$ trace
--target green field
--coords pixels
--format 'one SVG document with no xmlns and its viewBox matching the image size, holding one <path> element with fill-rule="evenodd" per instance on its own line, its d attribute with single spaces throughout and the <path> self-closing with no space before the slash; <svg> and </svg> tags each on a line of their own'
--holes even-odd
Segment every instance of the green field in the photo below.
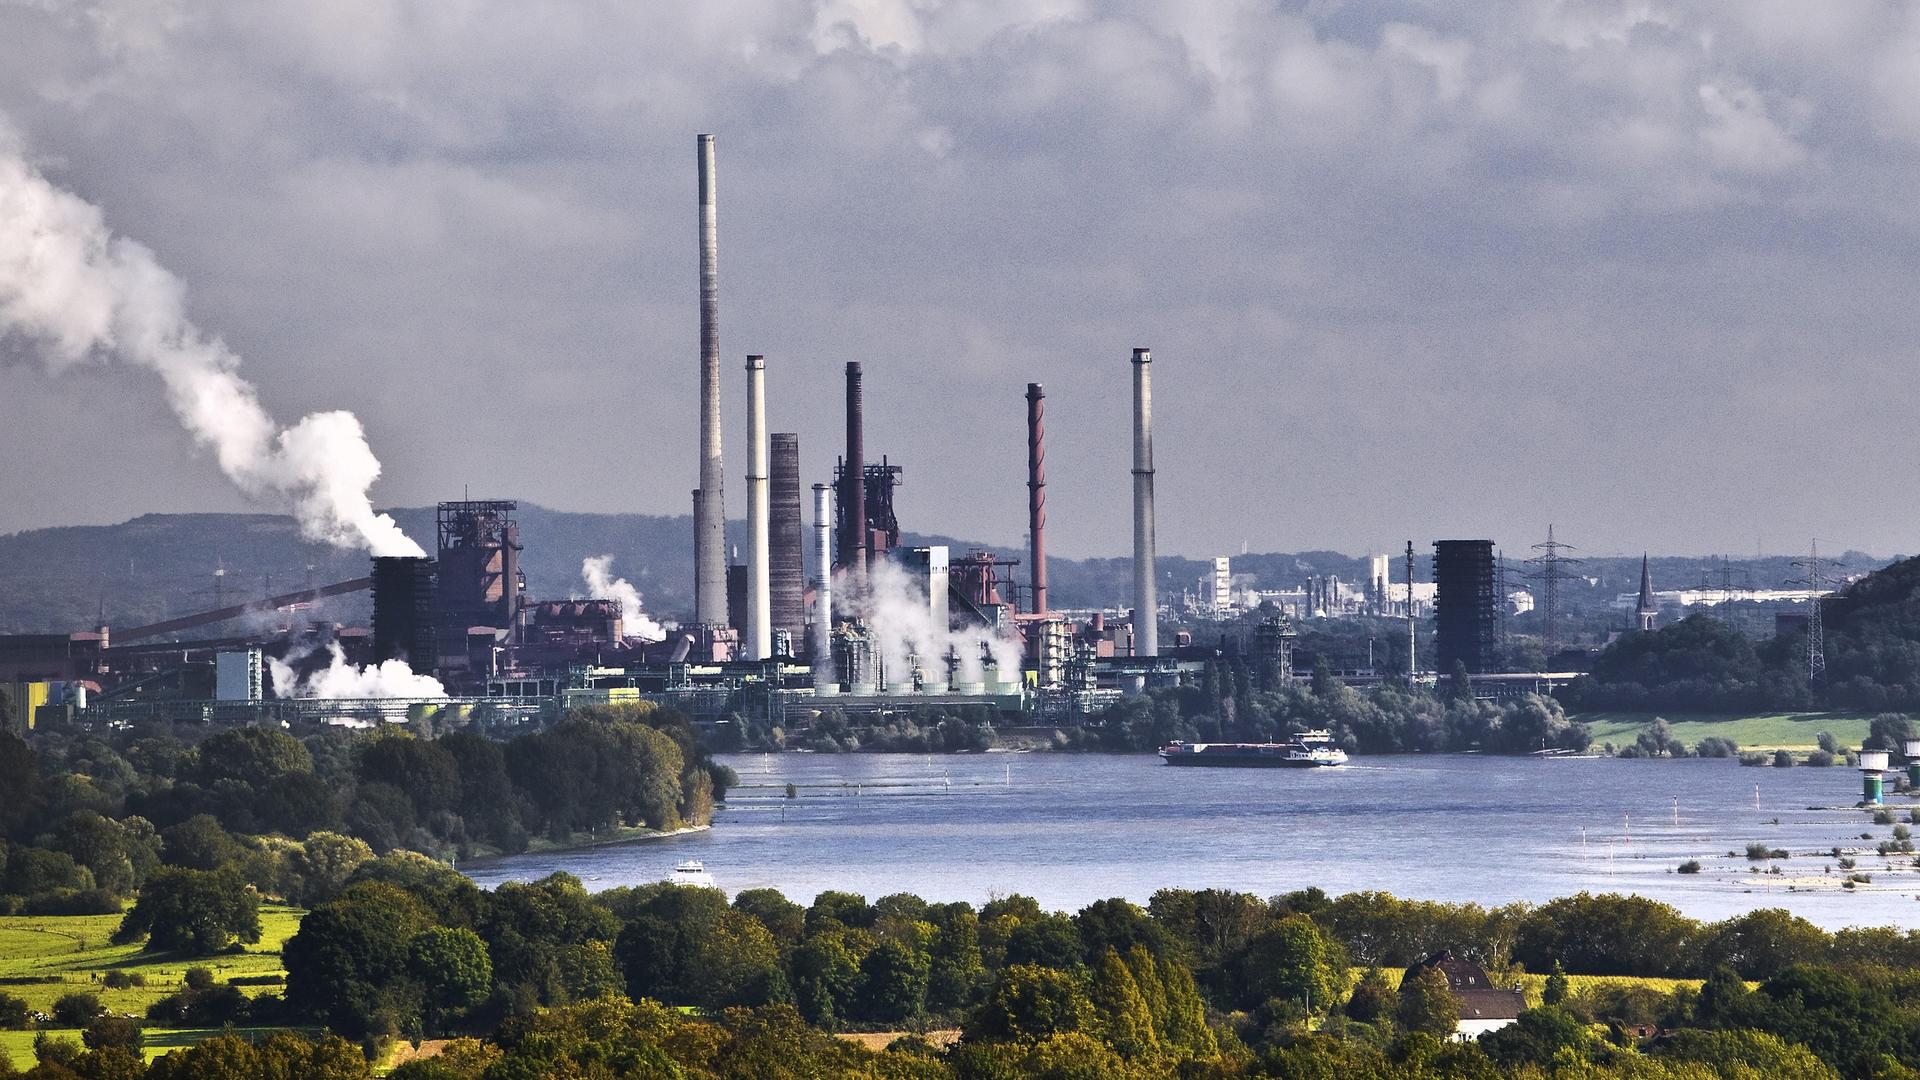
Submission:
<svg viewBox="0 0 1920 1080">
<path fill-rule="evenodd" d="M 1596 747 L 1611 742 L 1617 746 L 1626 746 L 1659 715 L 1665 717 L 1677 737 L 1690 746 L 1711 735 L 1734 740 L 1742 749 L 1769 750 L 1780 748 L 1799 751 L 1815 749 L 1819 732 L 1828 732 L 1845 747 L 1858 747 L 1869 734 L 1870 714 L 1846 712 L 1814 712 L 1759 714 L 1713 714 L 1596 712 L 1575 714 L 1570 718 L 1588 724 Z"/>
<path fill-rule="evenodd" d="M 121 919 L 116 915 L 86 916 L 0 917 L 0 979 L 10 980 L 0 991 L 26 1000 L 33 1009 L 46 1012 L 61 995 L 77 991 L 93 991 L 110 1012 L 143 1016 L 147 1006 L 181 989 L 187 967 L 207 967 L 221 983 L 237 977 L 283 975 L 280 953 L 283 942 L 296 931 L 303 911 L 268 904 L 261 909 L 262 939 L 242 953 L 199 958 L 143 953 L 140 945 L 113 945 L 108 940 Z M 154 1029 L 144 1032 L 150 1056 L 218 1032 Z M 32 1045 L 37 1032 L 0 1032 L 0 1046 L 23 1069 L 33 1063 Z M 108 989 L 99 981 L 110 970 L 142 975 L 147 985 L 121 989 Z M 273 986 L 242 987 L 250 995 L 279 989 Z M 54 1032 L 77 1037 L 76 1032 Z"/>
</svg>

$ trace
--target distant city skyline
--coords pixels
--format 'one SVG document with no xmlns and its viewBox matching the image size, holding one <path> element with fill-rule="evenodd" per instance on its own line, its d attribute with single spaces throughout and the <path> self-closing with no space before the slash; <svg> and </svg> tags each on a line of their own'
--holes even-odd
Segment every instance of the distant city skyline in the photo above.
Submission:
<svg viewBox="0 0 1920 1080">
<path fill-rule="evenodd" d="M 1159 550 L 1166 555 L 1326 549 L 1358 555 L 1441 538 L 1493 537 L 1512 559 L 1547 530 L 1595 554 L 1832 551 L 1906 552 L 1920 547 L 1920 509 L 1911 498 L 1920 263 L 1908 180 L 1920 163 L 1920 14 L 1889 4 L 1513 3 L 1268 9 L 1235 4 L 772 2 L 532 10 L 505 4 L 356 14 L 307 0 L 261 9 L 173 9 L 130 3 L 0 9 L 0 138 L 183 279 L 193 320 L 228 343 L 277 416 L 351 408 L 385 467 L 374 501 L 416 507 L 471 491 L 570 509 L 684 515 L 697 482 L 694 133 L 717 134 L 726 471 L 731 515 L 744 512 L 745 354 L 766 354 L 770 430 L 799 432 L 804 482 L 825 479 L 840 448 L 840 365 L 865 362 L 868 452 L 903 465 L 902 527 L 1012 545 L 1024 534 L 1024 384 L 1047 386 L 1049 544 L 1058 555 L 1122 557 L 1128 549 L 1128 355 L 1154 349 Z M 285 509 L 243 501 L 176 425 L 147 373 L 87 364 L 50 376 L 0 337 L 0 531 L 120 520 L 150 511 Z"/>
</svg>

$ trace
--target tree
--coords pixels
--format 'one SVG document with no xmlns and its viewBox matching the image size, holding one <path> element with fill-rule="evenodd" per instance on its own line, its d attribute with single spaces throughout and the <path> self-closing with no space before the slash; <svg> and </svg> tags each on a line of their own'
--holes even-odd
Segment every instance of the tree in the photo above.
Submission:
<svg viewBox="0 0 1920 1080">
<path fill-rule="evenodd" d="M 1087 1028 L 1092 1020 L 1090 1006 L 1076 979 L 1065 971 L 1032 965 L 1012 965 L 1003 970 L 981 1005 L 968 1020 L 963 1037 L 970 1041 L 1032 1041 Z"/>
<path fill-rule="evenodd" d="M 1482 1035 L 1479 1040 L 1482 1049 L 1502 1067 L 1511 1070 L 1527 1065 L 1545 1066 L 1556 1061 L 1562 1053 L 1570 1052 L 1577 1058 L 1584 1058 L 1593 1038 L 1586 1025 L 1561 1006 L 1549 1005 L 1524 1011 L 1515 1023 Z"/>
<path fill-rule="evenodd" d="M 1088 994 L 1089 1000 L 1102 1040 L 1122 1057 L 1130 1060 L 1144 1056 L 1158 1049 L 1161 1042 L 1150 1009 L 1130 971 L 1110 947 L 1096 961 Z"/>
<path fill-rule="evenodd" d="M 291 902 L 310 907 L 332 899 L 338 895 L 358 867 L 375 857 L 366 841 L 332 832 L 321 831 L 309 834 L 299 848 L 289 853 L 289 867 L 295 877 L 288 898 Z"/>
<path fill-rule="evenodd" d="M 1817 926 L 1782 909 L 1770 908 L 1756 910 L 1711 926 L 1703 947 L 1703 963 L 1730 966 L 1745 980 L 1764 980 L 1795 964 L 1824 960 L 1831 946 L 1831 937 Z"/>
<path fill-rule="evenodd" d="M 1567 969 L 1560 966 L 1560 961 L 1553 961 L 1553 971 L 1547 977 L 1547 986 L 1540 991 L 1540 1000 L 1550 1005 L 1557 1005 L 1567 1000 Z"/>
<path fill-rule="evenodd" d="M 1145 910 L 1123 899 L 1114 898 L 1095 901 L 1073 916 L 1072 920 L 1081 937 L 1085 963 L 1094 964 L 1109 949 L 1123 956 L 1136 946 L 1143 946 L 1157 955 L 1166 948 L 1166 932 L 1149 917 Z"/>
<path fill-rule="evenodd" d="M 88 1025 L 82 1035 L 82 1042 L 89 1049 L 99 1051 L 112 1047 L 138 1053 L 144 1045 L 140 1025 L 137 1021 L 124 1017 L 102 1016 Z"/>
<path fill-rule="evenodd" d="M 863 1019 L 894 1023 L 917 1017 L 923 1011 L 929 972 L 929 961 L 926 954 L 893 940 L 885 940 L 875 946 L 860 962 L 860 988 L 858 996 Z"/>
<path fill-rule="evenodd" d="M 1396 1015 L 1399 1025 L 1407 1031 L 1424 1033 L 1439 1038 L 1450 1038 L 1459 1024 L 1460 1002 L 1452 992 L 1445 974 L 1438 967 L 1424 967 L 1401 983 Z"/>
<path fill-rule="evenodd" d="M 423 1017 L 429 1030 L 437 1030 L 448 1017 L 457 1015 L 482 1001 L 492 986 L 493 969 L 485 944 L 473 931 L 463 928 L 435 927 L 415 935 L 410 943 L 407 965 L 408 973 L 420 984 Z"/>
<path fill-rule="evenodd" d="M 810 1024 L 831 1031 L 847 1014 L 859 982 L 859 963 L 846 947 L 840 933 L 821 933 L 812 935 L 793 951 L 790 962 L 794 996 L 801 1014 Z"/>
<path fill-rule="evenodd" d="M 54 1003 L 50 1012 L 56 1025 L 63 1027 L 85 1027 L 105 1012 L 98 996 L 92 992 L 76 991 L 61 995 Z"/>
<path fill-rule="evenodd" d="M 144 885 L 133 908 L 126 914 L 112 939 L 123 944 L 147 938 L 147 951 L 185 951 L 207 956 L 236 943 L 257 943 L 261 934 L 257 893 L 232 870 L 208 872 L 176 867 L 161 867 Z"/>
<path fill-rule="evenodd" d="M 1331 1010 L 1335 993 L 1346 985 L 1346 963 L 1341 949 L 1309 918 L 1294 915 L 1267 928 L 1251 939 L 1237 961 L 1237 1000 L 1242 1007 L 1252 1007 L 1273 998 L 1299 1003 L 1309 1010 Z"/>
<path fill-rule="evenodd" d="M 18 836 L 38 812 L 42 799 L 42 788 L 37 756 L 26 742 L 8 730 L 0 729 L 0 791 L 7 792 L 7 798 L 0 800 L 0 836 Z"/>
<path fill-rule="evenodd" d="M 1166 1044 L 1196 1057 L 1213 1057 L 1218 1051 L 1218 1044 L 1212 1029 L 1207 1025 L 1205 1007 L 1193 974 L 1185 964 L 1170 956 L 1156 962 L 1167 1000 Z"/>
<path fill-rule="evenodd" d="M 314 908 L 303 918 L 298 932 L 283 947 L 283 962 L 287 970 L 286 999 L 290 1008 L 355 1038 L 374 1032 L 397 1032 L 414 1026 L 419 1008 L 416 989 L 407 980 L 407 965 L 414 936 L 431 925 L 431 917 L 419 901 L 391 885 L 367 881 L 350 887 L 335 900 Z"/>
<path fill-rule="evenodd" d="M 245 850 L 227 832 L 211 814 L 197 814 L 178 824 L 162 830 L 165 862 L 169 865 L 204 871 L 212 871 L 238 859 Z"/>
<path fill-rule="evenodd" d="M 1390 1016 L 1396 1005 L 1394 992 L 1378 965 L 1368 967 L 1354 987 L 1344 1009 L 1345 1015 L 1354 1020 L 1365 1023 L 1375 1023 Z"/>
<path fill-rule="evenodd" d="M 1012 964 L 1026 964 L 1065 969 L 1077 966 L 1083 961 L 1082 942 L 1079 931 L 1070 917 L 1056 913 L 1048 913 L 1031 920 L 1024 920 L 1014 928 L 1007 941 L 1007 963 Z"/>
<path fill-rule="evenodd" d="M 1581 894 L 1558 898 L 1527 912 L 1515 937 L 1514 956 L 1530 970 L 1547 970 L 1557 961 L 1569 972 L 1598 975 L 1673 976 L 1696 970 L 1698 925 L 1670 905 L 1637 896 Z"/>
</svg>

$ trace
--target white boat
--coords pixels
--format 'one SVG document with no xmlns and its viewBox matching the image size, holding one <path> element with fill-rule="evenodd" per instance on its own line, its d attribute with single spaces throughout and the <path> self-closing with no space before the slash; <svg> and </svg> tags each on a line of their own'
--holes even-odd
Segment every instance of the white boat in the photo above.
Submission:
<svg viewBox="0 0 1920 1080">
<path fill-rule="evenodd" d="M 689 860 L 675 866 L 669 880 L 672 884 L 706 888 L 719 888 L 714 878 L 705 868 L 702 862 L 695 860 Z"/>
</svg>

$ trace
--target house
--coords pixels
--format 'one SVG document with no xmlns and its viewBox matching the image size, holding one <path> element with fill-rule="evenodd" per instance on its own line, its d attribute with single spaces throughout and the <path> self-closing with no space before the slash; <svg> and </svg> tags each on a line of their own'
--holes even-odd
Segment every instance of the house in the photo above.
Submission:
<svg viewBox="0 0 1920 1080">
<path fill-rule="evenodd" d="M 1522 989 L 1518 986 L 1502 988 L 1494 984 L 1479 964 L 1454 956 L 1450 951 L 1444 950 L 1407 968 L 1403 979 L 1410 979 L 1427 968 L 1436 968 L 1445 975 L 1450 990 L 1460 1004 L 1460 1018 L 1455 1030 L 1456 1037 L 1462 1041 L 1469 1041 L 1484 1033 L 1502 1028 L 1514 1022 L 1527 1007 Z"/>
</svg>

